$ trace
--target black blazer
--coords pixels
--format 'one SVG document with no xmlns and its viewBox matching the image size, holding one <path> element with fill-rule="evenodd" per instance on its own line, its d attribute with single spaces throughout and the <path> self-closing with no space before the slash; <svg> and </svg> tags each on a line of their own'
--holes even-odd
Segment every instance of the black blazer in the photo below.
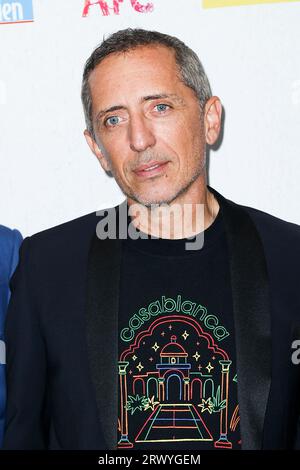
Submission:
<svg viewBox="0 0 300 470">
<path fill-rule="evenodd" d="M 116 239 L 99 240 L 94 233 L 100 217 L 93 213 L 25 239 L 21 249 L 21 260 L 11 283 L 12 296 L 6 322 L 8 397 L 4 449 L 115 449 L 117 437 L 118 342 L 117 337 L 120 261 L 122 254 L 122 240 Z M 286 222 L 258 210 L 233 203 L 210 187 L 217 198 L 224 220 L 228 244 L 236 337 L 238 392 L 241 420 L 240 424 L 242 449 L 300 449 L 300 366 L 292 363 L 292 341 L 299 336 L 300 314 L 300 226 Z"/>
</svg>

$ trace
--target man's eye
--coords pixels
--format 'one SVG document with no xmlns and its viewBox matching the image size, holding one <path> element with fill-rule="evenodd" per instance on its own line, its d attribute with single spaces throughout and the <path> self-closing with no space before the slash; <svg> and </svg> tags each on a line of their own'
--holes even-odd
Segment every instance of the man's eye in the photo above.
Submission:
<svg viewBox="0 0 300 470">
<path fill-rule="evenodd" d="M 112 116 L 108 118 L 105 121 L 105 125 L 110 126 L 115 126 L 120 122 L 120 118 L 117 116 Z"/>
<path fill-rule="evenodd" d="M 168 105 L 164 104 L 159 104 L 155 106 L 157 110 L 157 111 L 162 112 L 166 111 L 169 107 Z"/>
</svg>

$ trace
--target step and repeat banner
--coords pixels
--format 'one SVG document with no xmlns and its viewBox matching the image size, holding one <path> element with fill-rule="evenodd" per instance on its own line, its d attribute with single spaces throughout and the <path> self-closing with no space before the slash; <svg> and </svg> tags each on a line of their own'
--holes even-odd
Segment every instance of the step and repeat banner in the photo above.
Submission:
<svg viewBox="0 0 300 470">
<path fill-rule="evenodd" d="M 85 61 L 97 44 L 111 33 L 127 27 L 139 27 L 156 30 L 177 36 L 198 53 L 209 78 L 213 93 L 222 99 L 224 114 L 224 126 L 222 140 L 218 147 L 209 151 L 209 184 L 227 197 L 240 203 L 257 208 L 300 225 L 300 1 L 254 0 L 0 0 L 0 223 L 20 230 L 25 236 L 93 211 L 120 203 L 125 198 L 113 179 L 106 175 L 87 146 L 83 134 L 85 126 L 80 97 L 81 78 Z"/>
</svg>

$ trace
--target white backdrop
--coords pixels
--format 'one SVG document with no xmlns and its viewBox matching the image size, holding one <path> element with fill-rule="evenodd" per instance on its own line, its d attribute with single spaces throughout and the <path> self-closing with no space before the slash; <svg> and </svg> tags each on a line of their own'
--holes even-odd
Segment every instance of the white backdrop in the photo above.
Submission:
<svg viewBox="0 0 300 470">
<path fill-rule="evenodd" d="M 211 82 L 213 93 L 221 97 L 226 113 L 223 143 L 218 150 L 210 153 L 210 185 L 232 200 L 258 208 L 284 219 L 300 224 L 300 160 L 299 156 L 300 118 L 300 2 L 289 2 L 204 9 L 200 0 L 152 0 L 154 7 L 151 13 L 137 13 L 129 0 L 120 3 L 120 15 L 102 16 L 99 5 L 91 6 L 87 17 L 82 17 L 84 0 L 33 0 L 34 23 L 0 24 L 0 223 L 20 230 L 25 236 L 104 207 L 115 205 L 125 199 L 113 179 L 106 176 L 87 146 L 83 135 L 84 121 L 80 98 L 81 76 L 85 60 L 105 35 L 125 27 L 142 27 L 176 35 L 190 46 L 199 54 Z M 110 6 L 114 0 L 106 0 Z"/>
</svg>

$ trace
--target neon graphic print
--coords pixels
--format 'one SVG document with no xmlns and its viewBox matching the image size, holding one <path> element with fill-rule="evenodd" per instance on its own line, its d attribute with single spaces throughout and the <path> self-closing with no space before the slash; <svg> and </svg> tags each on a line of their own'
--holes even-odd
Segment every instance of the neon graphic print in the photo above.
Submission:
<svg viewBox="0 0 300 470">
<path fill-rule="evenodd" d="M 123 340 L 120 333 L 120 350 L 118 367 L 119 375 L 119 399 L 118 448 L 142 448 L 143 444 L 150 448 L 152 443 L 194 443 L 200 450 L 204 443 L 212 448 L 232 449 L 231 437 L 237 430 L 239 422 L 238 407 L 236 396 L 237 378 L 232 369 L 232 362 L 221 341 L 217 341 L 212 332 L 192 316 L 178 312 L 174 314 L 165 313 L 151 319 L 142 325 L 130 342 Z M 169 297 L 168 301 L 179 302 Z"/>
</svg>

